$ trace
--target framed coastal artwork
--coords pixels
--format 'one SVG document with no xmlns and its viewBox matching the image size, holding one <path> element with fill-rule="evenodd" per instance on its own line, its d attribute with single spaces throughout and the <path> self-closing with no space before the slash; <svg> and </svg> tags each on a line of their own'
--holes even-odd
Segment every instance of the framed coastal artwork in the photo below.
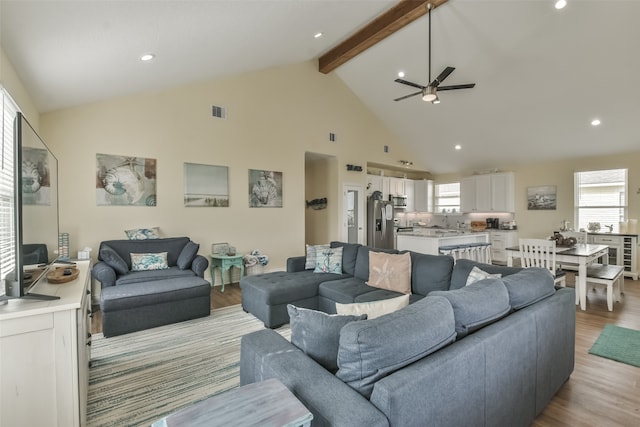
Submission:
<svg viewBox="0 0 640 427">
<path fill-rule="evenodd" d="M 249 207 L 254 208 L 280 208 L 283 206 L 282 187 L 283 173 L 274 171 L 249 169 Z"/>
<path fill-rule="evenodd" d="M 556 210 L 557 204 L 557 187 L 554 185 L 548 185 L 544 186 L 528 187 L 527 190 L 528 210 Z"/>
<path fill-rule="evenodd" d="M 228 168 L 229 167 L 191 163 L 184 163 L 184 181 L 185 185 L 184 196 L 184 206 L 189 207 L 229 207 Z"/>
<path fill-rule="evenodd" d="M 23 147 L 22 152 L 22 163 L 21 167 L 22 177 L 22 203 L 25 205 L 51 205 L 51 183 L 50 179 L 51 175 L 48 161 L 49 157 L 47 150 L 38 148 L 27 147 Z"/>
<path fill-rule="evenodd" d="M 96 154 L 96 202 L 98 206 L 156 206 L 156 159 L 103 154 Z"/>
</svg>

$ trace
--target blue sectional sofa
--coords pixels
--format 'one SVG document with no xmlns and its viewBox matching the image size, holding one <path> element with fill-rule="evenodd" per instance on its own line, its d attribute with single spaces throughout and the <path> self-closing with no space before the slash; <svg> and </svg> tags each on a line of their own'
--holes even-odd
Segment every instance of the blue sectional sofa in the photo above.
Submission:
<svg viewBox="0 0 640 427">
<path fill-rule="evenodd" d="M 314 273 L 314 269 L 305 269 L 305 256 L 292 257 L 287 260 L 287 270 L 243 277 L 240 282 L 243 309 L 257 317 L 269 328 L 275 328 L 289 322 L 287 304 L 323 311 L 327 313 L 336 313 L 336 303 L 350 303 L 376 301 L 396 297 L 402 294 L 393 291 L 372 287 L 366 284 L 369 277 L 369 251 L 398 254 L 397 250 L 372 249 L 366 246 L 335 241 L 330 243 L 331 248 L 342 247 L 342 274 Z M 411 303 L 423 298 L 431 291 L 455 289 L 465 286 L 467 277 L 473 266 L 463 261 L 455 271 L 453 257 L 422 254 L 411 251 Z M 506 272 L 513 273 L 520 269 L 485 265 L 487 273 Z"/>
<path fill-rule="evenodd" d="M 332 316 L 319 311 L 289 306 L 288 311 L 296 313 L 291 322 L 292 336 L 291 343 L 275 331 L 268 329 L 244 335 L 241 346 L 240 385 L 276 378 L 283 382 L 314 415 L 313 426 L 355 427 L 362 426 L 472 426 L 528 426 L 569 378 L 574 368 L 575 338 L 575 294 L 572 288 L 555 288 L 551 274 L 543 269 L 518 269 L 480 264 L 465 260 L 445 264 L 446 258 L 412 254 L 412 290 L 421 290 L 412 295 L 413 303 L 399 310 L 374 319 L 339 321 L 344 316 Z M 364 288 L 365 284 L 349 282 L 349 277 L 335 277 L 346 284 L 343 292 L 322 290 L 327 282 L 304 281 L 307 274 L 290 273 L 301 278 L 298 285 L 317 289 L 315 303 L 311 292 L 297 295 L 300 301 L 328 310 L 335 299 L 368 300 L 376 290 Z M 491 273 L 500 273 L 502 277 L 480 280 L 467 286 L 467 279 L 474 266 Z M 318 358 L 317 349 L 326 349 L 334 359 L 334 368 L 326 365 L 326 355 Z M 278 315 L 278 304 L 273 304 L 268 319 L 273 320 Z M 333 323 L 338 326 L 327 337 L 323 336 Z"/>
<path fill-rule="evenodd" d="M 100 304 L 103 334 L 108 337 L 210 315 L 210 283 L 203 278 L 209 263 L 205 257 L 197 254 L 199 246 L 187 237 L 168 238 L 143 240 L 114 240 L 101 242 L 97 261 L 92 270 L 93 277 L 101 283 Z M 139 271 L 132 271 L 132 254 L 153 254 L 166 252 L 167 268 Z"/>
</svg>

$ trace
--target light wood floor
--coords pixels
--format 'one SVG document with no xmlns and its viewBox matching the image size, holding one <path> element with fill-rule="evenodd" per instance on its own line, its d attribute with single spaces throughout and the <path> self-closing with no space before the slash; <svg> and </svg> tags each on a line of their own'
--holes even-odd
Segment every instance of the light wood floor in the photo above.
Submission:
<svg viewBox="0 0 640 427">
<path fill-rule="evenodd" d="M 570 427 L 587 426 L 591 427 L 640 426 L 640 368 L 635 367 L 588 354 L 588 351 L 599 335 L 604 326 L 608 323 L 640 330 L 640 281 L 625 280 L 625 292 L 620 303 L 615 303 L 613 312 L 607 311 L 605 287 L 599 286 L 588 289 L 588 302 L 586 312 L 576 308 L 576 346 L 575 369 L 569 380 L 558 393 L 540 416 L 531 425 L 535 427 Z M 212 289 L 211 305 L 213 309 L 241 303 L 241 293 L 238 283 L 225 286 L 225 293 L 220 292 L 220 286 Z M 101 332 L 101 320 L 99 311 L 95 311 L 92 323 L 92 333 Z M 570 276 L 568 282 L 573 283 Z"/>
</svg>

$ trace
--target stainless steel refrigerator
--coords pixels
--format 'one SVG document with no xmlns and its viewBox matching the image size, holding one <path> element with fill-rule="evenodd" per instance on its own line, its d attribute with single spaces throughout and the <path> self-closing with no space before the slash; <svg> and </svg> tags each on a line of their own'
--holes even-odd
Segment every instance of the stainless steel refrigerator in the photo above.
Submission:
<svg viewBox="0 0 640 427">
<path fill-rule="evenodd" d="M 369 198 L 367 209 L 367 245 L 373 248 L 382 248 L 393 249 L 395 245 L 394 236 L 393 206 L 391 202 Z"/>
</svg>

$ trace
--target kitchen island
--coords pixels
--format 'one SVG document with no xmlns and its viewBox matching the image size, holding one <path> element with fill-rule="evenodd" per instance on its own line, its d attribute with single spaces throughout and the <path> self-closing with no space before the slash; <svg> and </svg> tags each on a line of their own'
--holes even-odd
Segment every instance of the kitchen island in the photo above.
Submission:
<svg viewBox="0 0 640 427">
<path fill-rule="evenodd" d="M 417 230 L 405 232 L 398 232 L 397 237 L 397 250 L 409 250 L 420 253 L 436 255 L 440 255 L 439 248 L 442 246 L 449 246 L 479 243 L 490 243 L 489 233 L 483 232 L 475 232 L 464 230 L 430 229 L 417 229 Z"/>
</svg>

